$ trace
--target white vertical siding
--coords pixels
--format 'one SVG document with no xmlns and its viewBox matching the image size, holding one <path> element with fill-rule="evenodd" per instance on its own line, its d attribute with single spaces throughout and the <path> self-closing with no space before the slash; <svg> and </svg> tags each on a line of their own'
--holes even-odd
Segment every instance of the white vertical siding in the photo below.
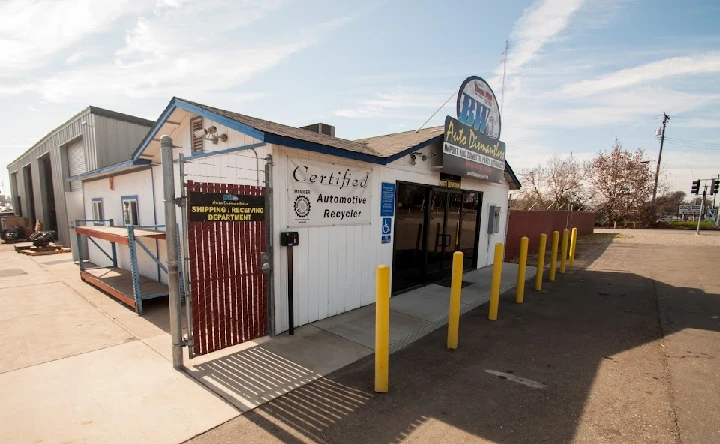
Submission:
<svg viewBox="0 0 720 444">
<path fill-rule="evenodd" d="M 288 158 L 310 159 L 328 163 L 372 169 L 372 181 L 371 224 L 354 226 L 313 227 L 291 230 L 299 232 L 300 244 L 294 251 L 294 317 L 296 327 L 311 322 L 373 303 L 375 268 L 381 264 L 392 265 L 393 244 L 381 244 L 380 191 L 382 182 L 394 183 L 401 181 L 430 185 L 439 185 L 439 173 L 430 170 L 430 160 L 417 162 L 412 166 L 406 156 L 387 166 L 373 165 L 356 161 L 276 146 L 273 151 L 274 161 L 273 171 L 274 197 L 274 238 L 279 240 L 279 233 L 288 230 L 287 208 L 288 202 Z M 480 230 L 478 245 L 478 267 L 492 264 L 494 243 L 504 241 L 506 218 L 508 185 L 488 183 L 463 178 L 462 188 L 469 191 L 481 191 L 483 195 Z M 278 332 L 287 330 L 287 270 L 286 249 L 276 242 L 274 252 L 275 304 L 275 327 Z M 487 235 L 487 221 L 490 204 L 502 207 L 500 233 Z M 423 152 L 430 157 L 429 148 L 423 148 Z"/>
<path fill-rule="evenodd" d="M 122 196 L 137 196 L 138 208 L 138 224 L 146 226 L 155 225 L 153 208 L 158 198 L 153 199 L 153 177 L 150 169 L 114 176 L 114 190 L 110 190 L 110 182 L 108 178 L 84 182 L 84 194 L 86 214 L 86 219 L 92 219 L 92 198 L 103 198 L 104 215 L 105 219 L 113 219 L 116 226 L 123 226 L 122 201 Z M 137 249 L 138 268 L 141 275 L 157 280 L 158 276 L 157 265 L 139 245 Z M 88 246 L 90 261 L 101 266 L 111 266 L 111 261 L 91 242 Z M 130 255 L 127 246 L 117 245 L 118 267 L 131 270 Z M 164 242 L 160 241 L 156 244 L 155 240 L 141 238 L 140 240 L 156 257 L 160 253 L 161 260 L 165 260 L 164 249 Z M 106 252 L 111 253 L 111 247 L 108 241 L 96 240 Z M 160 275 L 161 281 L 168 282 L 165 273 L 161 270 Z"/>
</svg>

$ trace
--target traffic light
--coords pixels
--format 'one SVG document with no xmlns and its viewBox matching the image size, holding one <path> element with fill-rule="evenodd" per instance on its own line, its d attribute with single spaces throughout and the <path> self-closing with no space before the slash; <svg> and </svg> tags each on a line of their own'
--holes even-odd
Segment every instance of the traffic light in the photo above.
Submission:
<svg viewBox="0 0 720 444">
<path fill-rule="evenodd" d="M 719 192 L 720 180 L 720 179 L 712 179 L 711 181 L 710 194 L 716 194 Z"/>
<path fill-rule="evenodd" d="M 699 192 L 700 186 L 700 180 L 697 180 L 692 182 L 691 194 L 695 194 L 696 196 Z"/>
</svg>

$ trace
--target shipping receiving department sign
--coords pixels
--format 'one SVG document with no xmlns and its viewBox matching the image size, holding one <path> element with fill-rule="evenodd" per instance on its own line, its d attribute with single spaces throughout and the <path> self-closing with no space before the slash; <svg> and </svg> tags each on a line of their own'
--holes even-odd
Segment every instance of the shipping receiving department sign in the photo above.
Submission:
<svg viewBox="0 0 720 444">
<path fill-rule="evenodd" d="M 265 201 L 265 196 L 260 196 L 240 195 L 225 193 L 214 193 L 188 192 L 189 222 L 241 222 L 264 221 L 265 217 L 264 213 Z"/>
<path fill-rule="evenodd" d="M 287 206 L 289 227 L 314 227 L 340 225 L 364 225 L 371 223 L 371 197 L 372 191 L 371 170 L 299 159 L 288 158 L 288 199 Z"/>
</svg>

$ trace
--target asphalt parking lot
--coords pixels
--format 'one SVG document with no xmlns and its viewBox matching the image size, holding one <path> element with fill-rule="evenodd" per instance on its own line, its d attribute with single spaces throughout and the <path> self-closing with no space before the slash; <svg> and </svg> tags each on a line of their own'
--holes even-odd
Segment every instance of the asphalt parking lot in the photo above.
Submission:
<svg viewBox="0 0 720 444">
<path fill-rule="evenodd" d="M 670 231 L 621 230 L 620 236 L 605 232 L 580 240 L 575 267 L 539 292 L 527 288 L 524 305 L 515 304 L 513 292 L 502 295 L 498 322 L 488 322 L 486 305 L 461 317 L 460 346 L 454 353 L 445 349 L 445 329 L 439 330 L 391 356 L 390 393 L 381 395 L 372 392 L 373 360 L 371 356 L 279 398 L 189 441 L 195 443 L 239 442 L 339 442 L 370 443 L 395 442 L 606 443 L 720 443 L 720 370 L 717 359 L 720 349 L 720 234 Z"/>
</svg>

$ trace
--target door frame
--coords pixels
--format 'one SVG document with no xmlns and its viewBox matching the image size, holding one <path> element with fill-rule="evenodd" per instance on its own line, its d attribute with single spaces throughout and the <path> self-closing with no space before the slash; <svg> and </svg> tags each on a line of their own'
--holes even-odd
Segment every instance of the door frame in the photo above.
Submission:
<svg viewBox="0 0 720 444">
<path fill-rule="evenodd" d="M 430 191 L 428 194 L 428 204 L 434 191 L 446 193 L 442 229 L 442 233 L 446 232 L 448 217 L 448 211 L 451 193 L 462 195 L 465 191 L 461 189 L 438 186 L 429 186 Z M 446 246 L 444 240 L 444 236 L 447 234 L 443 234 L 443 245 L 440 252 L 440 266 L 437 272 L 441 272 L 452 267 L 451 264 L 449 268 L 444 266 L 446 251 Z M 427 222 L 424 229 L 426 238 L 429 231 L 429 226 L 430 208 L 429 204 L 426 208 L 425 213 Z M 429 249 L 425 248 L 424 271 L 423 276 L 427 276 L 427 270 L 429 255 Z M 460 218 L 459 222 L 460 226 L 460 232 L 462 229 L 462 217 L 463 209 L 461 204 Z M 423 284 L 426 285 L 428 284 L 423 279 Z"/>
<path fill-rule="evenodd" d="M 469 190 L 458 188 L 445 187 L 437 185 L 417 183 L 408 181 L 396 181 L 395 194 L 395 201 L 398 202 L 400 185 L 409 185 L 424 188 L 425 207 L 423 215 L 423 228 L 421 245 L 423 250 L 423 259 L 420 267 L 421 273 L 421 278 L 416 285 L 393 292 L 393 294 L 400 294 L 431 283 L 428 279 L 429 231 L 430 207 L 430 201 L 433 191 L 437 191 L 446 192 L 445 207 L 443 218 L 443 233 L 447 224 L 448 214 L 449 198 L 451 193 L 461 194 L 463 196 L 468 193 L 476 193 L 478 196 L 476 220 L 476 228 L 474 233 L 473 246 L 473 256 L 470 269 L 476 269 L 479 261 L 479 247 L 480 233 L 482 217 L 482 207 L 484 192 L 475 190 Z M 395 260 L 396 252 L 395 247 L 396 237 L 393 235 L 393 252 L 392 263 L 393 271 L 395 268 Z M 463 216 L 465 210 L 463 201 L 460 211 L 460 233 L 462 232 Z M 443 242 L 441 257 L 441 265 L 444 260 L 446 248 Z M 447 269 L 441 266 L 440 271 Z"/>
</svg>

